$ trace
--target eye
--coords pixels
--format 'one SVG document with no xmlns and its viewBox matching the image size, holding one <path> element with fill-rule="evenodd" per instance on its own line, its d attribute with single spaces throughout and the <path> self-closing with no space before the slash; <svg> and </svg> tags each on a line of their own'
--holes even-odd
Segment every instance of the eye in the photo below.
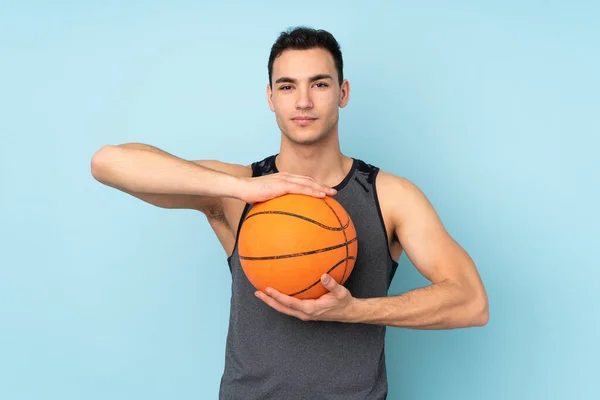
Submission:
<svg viewBox="0 0 600 400">
<path fill-rule="evenodd" d="M 282 85 L 279 89 L 284 91 L 292 89 L 291 88 L 291 86 L 287 85 L 283 86 Z"/>
<path fill-rule="evenodd" d="M 324 88 L 330 86 L 327 83 L 323 82 L 320 82 L 316 83 L 316 86 L 320 88 Z"/>
</svg>

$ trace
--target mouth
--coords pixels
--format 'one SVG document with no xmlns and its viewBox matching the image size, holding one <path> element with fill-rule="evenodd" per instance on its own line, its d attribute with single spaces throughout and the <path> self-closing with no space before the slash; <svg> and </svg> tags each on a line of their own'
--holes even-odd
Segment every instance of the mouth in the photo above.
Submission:
<svg viewBox="0 0 600 400">
<path fill-rule="evenodd" d="M 300 116 L 292 118 L 292 121 L 296 124 L 302 126 L 306 126 L 312 124 L 315 120 L 316 122 L 317 118 L 306 116 Z"/>
</svg>

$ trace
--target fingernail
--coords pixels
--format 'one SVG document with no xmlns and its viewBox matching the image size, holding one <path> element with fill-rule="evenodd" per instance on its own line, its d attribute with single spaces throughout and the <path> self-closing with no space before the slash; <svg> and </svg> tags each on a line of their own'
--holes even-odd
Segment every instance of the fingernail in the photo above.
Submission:
<svg viewBox="0 0 600 400">
<path fill-rule="evenodd" d="M 266 292 L 269 296 L 270 294 L 271 296 L 272 292 L 270 288 L 268 288 L 267 287 Z"/>
<path fill-rule="evenodd" d="M 330 278 L 328 275 L 324 277 L 323 281 L 326 285 L 327 284 L 330 282 Z"/>
<path fill-rule="evenodd" d="M 321 196 L 325 196 L 326 194 L 323 192 L 319 192 L 320 197 Z"/>
</svg>

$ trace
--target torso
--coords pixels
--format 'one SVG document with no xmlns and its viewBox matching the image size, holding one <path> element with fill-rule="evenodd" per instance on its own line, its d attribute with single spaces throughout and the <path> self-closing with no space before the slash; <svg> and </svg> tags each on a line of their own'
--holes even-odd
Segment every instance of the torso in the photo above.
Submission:
<svg viewBox="0 0 600 400">
<path fill-rule="evenodd" d="M 374 324 L 350 324 L 334 322 L 304 321 L 282 314 L 268 307 L 253 295 L 255 289 L 244 274 L 235 240 L 240 222 L 253 207 L 240 201 L 227 199 L 223 204 L 221 222 L 215 222 L 220 218 L 212 218 L 211 223 L 229 256 L 227 260 L 232 278 L 229 325 L 226 344 L 224 372 L 221 381 L 219 399 L 267 400 L 285 398 L 327 398 L 343 400 L 383 400 L 387 393 L 387 383 L 384 346 L 386 327 Z M 354 158 L 353 163 L 344 180 L 334 187 L 339 190 L 333 197 L 344 207 L 353 220 L 357 235 L 358 251 L 353 270 L 344 284 L 355 298 L 386 297 L 397 266 L 401 250 L 394 239 L 391 209 L 394 204 L 389 187 L 391 180 L 377 168 Z M 273 155 L 253 164 L 252 176 L 262 176 L 278 172 Z"/>
</svg>

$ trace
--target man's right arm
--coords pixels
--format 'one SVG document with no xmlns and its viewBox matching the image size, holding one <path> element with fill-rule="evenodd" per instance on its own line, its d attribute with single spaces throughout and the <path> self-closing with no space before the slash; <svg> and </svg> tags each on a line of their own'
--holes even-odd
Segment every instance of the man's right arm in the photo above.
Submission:
<svg viewBox="0 0 600 400">
<path fill-rule="evenodd" d="M 335 194 L 334 190 L 317 182 L 312 178 L 284 173 L 279 173 L 253 178 L 251 167 L 211 160 L 201 161 L 188 161 L 177 157 L 150 145 L 135 143 L 129 143 L 115 146 L 108 145 L 103 147 L 94 154 L 91 161 L 91 171 L 94 178 L 105 185 L 115 188 L 161 208 L 181 208 L 198 210 L 204 213 L 228 255 L 233 251 L 235 236 L 243 210 L 244 203 L 254 203 L 267 200 L 288 193 L 295 193 L 321 197 Z"/>
<path fill-rule="evenodd" d="M 251 167 L 210 160 L 202 161 L 190 161 L 182 159 L 150 145 L 138 143 L 128 143 L 120 145 L 105 145 L 93 155 L 91 162 L 91 170 L 93 177 L 101 183 L 132 195 L 158 207 L 196 209 L 208 215 L 216 209 L 220 208 L 220 199 L 225 198 L 242 198 L 240 191 L 244 188 L 244 179 L 251 176 Z"/>
<path fill-rule="evenodd" d="M 147 202 L 163 208 L 187 208 L 200 210 L 209 216 L 215 210 L 220 211 L 224 200 L 237 199 L 250 203 L 264 201 L 288 193 L 294 193 L 320 197 L 335 194 L 335 190 L 308 177 L 283 173 L 274 174 L 253 178 L 250 166 L 231 164 L 213 160 L 199 161 L 190 161 L 182 159 L 150 145 L 138 143 L 129 143 L 115 146 L 110 145 L 104 146 L 93 155 L 91 162 L 91 171 L 94 178 L 104 184 L 135 196 Z"/>
</svg>

